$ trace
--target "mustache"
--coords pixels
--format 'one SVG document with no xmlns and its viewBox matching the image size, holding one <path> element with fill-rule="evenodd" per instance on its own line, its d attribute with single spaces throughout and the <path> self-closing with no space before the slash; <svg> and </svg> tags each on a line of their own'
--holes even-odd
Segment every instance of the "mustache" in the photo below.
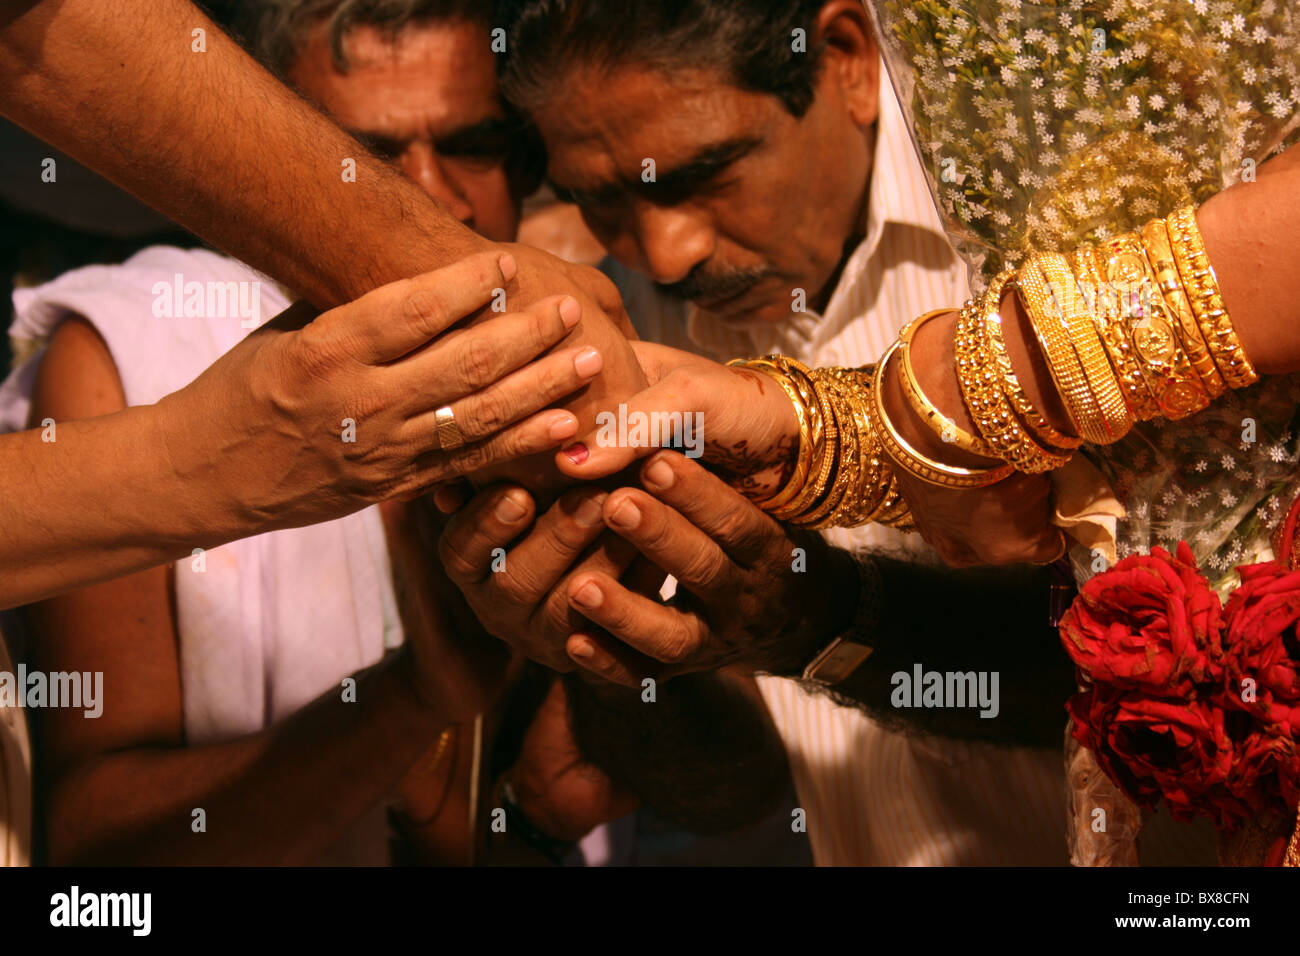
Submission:
<svg viewBox="0 0 1300 956">
<path fill-rule="evenodd" d="M 702 267 L 698 267 L 682 280 L 672 284 L 656 283 L 657 287 L 667 296 L 680 300 L 697 302 L 701 301 L 712 302 L 731 298 L 744 293 L 771 274 L 771 270 L 764 267 L 730 268 L 707 271 Z"/>
</svg>

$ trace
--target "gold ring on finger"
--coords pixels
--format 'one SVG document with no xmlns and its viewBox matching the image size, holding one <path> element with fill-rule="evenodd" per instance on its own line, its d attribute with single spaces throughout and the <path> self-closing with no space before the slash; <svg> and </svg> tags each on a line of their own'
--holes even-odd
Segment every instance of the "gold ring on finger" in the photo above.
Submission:
<svg viewBox="0 0 1300 956">
<path fill-rule="evenodd" d="M 466 441 L 456 420 L 454 413 L 449 405 L 438 408 L 435 414 L 436 429 L 440 450 L 445 451 L 452 451 L 465 445 Z"/>
</svg>

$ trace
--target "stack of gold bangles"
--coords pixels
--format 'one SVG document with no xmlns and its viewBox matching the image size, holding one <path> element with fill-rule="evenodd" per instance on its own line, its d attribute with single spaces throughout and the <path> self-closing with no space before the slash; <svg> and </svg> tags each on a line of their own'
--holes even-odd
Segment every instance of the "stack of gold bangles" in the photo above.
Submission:
<svg viewBox="0 0 1300 956">
<path fill-rule="evenodd" d="M 954 335 L 955 371 L 965 406 L 979 433 L 966 432 L 927 399 L 912 368 L 909 347 L 917 327 L 950 309 L 927 313 L 909 324 L 877 365 L 859 369 L 811 369 L 781 355 L 736 363 L 773 377 L 793 402 L 800 426 L 800 446 L 793 476 L 778 493 L 757 503 L 779 519 L 806 527 L 853 526 L 873 521 L 901 528 L 912 528 L 912 518 L 896 486 L 896 468 L 935 485 L 957 488 L 984 488 L 1018 471 L 1037 475 L 1064 466 L 1082 443 L 1109 444 L 1122 438 L 1138 420 L 1179 419 L 1198 412 L 1230 388 L 1246 387 L 1257 380 L 1227 313 L 1191 207 L 1185 207 L 1136 231 L 1064 255 L 1053 252 L 1031 254 L 1019 270 L 1007 270 L 961 309 Z M 1075 433 L 1067 434 L 1053 426 L 1023 391 L 1006 348 L 999 306 L 1008 288 L 1019 297 Z M 887 415 L 881 384 L 892 362 L 910 408 L 947 443 L 998 464 L 972 468 L 954 466 L 925 456 L 906 441 Z"/>
</svg>

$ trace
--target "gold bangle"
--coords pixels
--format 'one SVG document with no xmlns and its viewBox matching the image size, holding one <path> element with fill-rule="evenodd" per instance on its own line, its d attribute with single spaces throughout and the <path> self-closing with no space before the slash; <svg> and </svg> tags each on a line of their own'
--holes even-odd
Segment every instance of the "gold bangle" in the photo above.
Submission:
<svg viewBox="0 0 1300 956">
<path fill-rule="evenodd" d="M 1182 348 L 1172 320 L 1165 309 L 1163 294 L 1159 291 L 1153 271 L 1139 236 L 1133 232 L 1106 241 L 1098 248 L 1098 262 L 1112 287 L 1118 291 L 1121 316 L 1140 362 L 1140 368 L 1164 416 L 1174 421 L 1201 410 L 1209 403 L 1208 394 Z"/>
<path fill-rule="evenodd" d="M 1128 334 L 1127 326 L 1112 286 L 1102 278 L 1100 256 L 1097 249 L 1086 244 L 1075 251 L 1072 261 L 1079 284 L 1079 293 L 1091 315 L 1101 340 L 1123 389 L 1125 399 L 1137 419 L 1143 421 L 1161 417 L 1162 410 L 1148 382 Z"/>
<path fill-rule="evenodd" d="M 826 492 L 838 455 L 838 428 L 834 416 L 834 410 L 824 388 L 814 382 L 806 365 L 788 357 L 781 356 L 777 360 L 790 377 L 806 405 L 811 411 L 810 426 L 813 442 L 813 462 L 810 472 L 810 480 L 798 494 L 783 507 L 770 509 L 772 516 L 778 520 L 787 521 L 812 510 Z"/>
<path fill-rule="evenodd" d="M 1089 387 L 1089 392 L 1096 410 L 1100 412 L 1099 426 L 1107 444 L 1117 441 L 1133 426 L 1134 419 L 1125 400 L 1120 382 L 1108 358 L 1100 337 L 1085 305 L 1079 296 L 1076 278 L 1067 258 L 1059 253 L 1042 253 L 1033 258 L 1061 305 L 1071 347 L 1075 350 Z"/>
<path fill-rule="evenodd" d="M 899 467 L 929 483 L 952 488 L 973 488 L 986 487 L 1009 476 L 1013 470 L 1009 464 L 978 469 L 953 466 L 931 459 L 914 450 L 897 431 L 887 416 L 883 395 L 883 385 L 889 362 L 900 346 L 897 340 L 888 350 L 878 366 L 872 389 L 873 406 L 882 446 Z"/>
<path fill-rule="evenodd" d="M 931 403 L 925 396 L 916 377 L 910 358 L 910 346 L 915 331 L 928 320 L 956 309 L 939 309 L 928 312 L 908 323 L 898 335 L 899 347 L 900 382 L 905 396 L 913 410 L 942 440 L 978 457 L 991 458 L 1000 457 L 982 437 L 971 434 L 958 426 L 956 422 Z"/>
<path fill-rule="evenodd" d="M 1071 344 L 1062 306 L 1056 299 L 1035 259 L 1031 257 L 1020 269 L 1017 279 L 1017 289 L 1031 321 L 1031 325 L 1048 364 L 1048 369 L 1076 429 L 1085 441 L 1105 443 L 1109 437 L 1100 408 L 1091 392 L 1081 361 Z"/>
<path fill-rule="evenodd" d="M 807 481 L 813 455 L 813 448 L 808 413 L 798 392 L 785 373 L 773 360 L 777 355 L 762 359 L 744 360 L 738 358 L 727 363 L 729 367 L 737 367 L 752 370 L 773 380 L 786 393 L 794 408 L 799 426 L 799 448 L 794 471 L 784 486 L 771 496 L 755 503 L 758 507 L 770 512 L 789 502 L 802 490 Z"/>
<path fill-rule="evenodd" d="M 858 427 L 852 416 L 851 404 L 845 387 L 841 381 L 826 370 L 812 370 L 809 376 L 825 394 L 831 407 L 838 437 L 834 469 L 824 495 L 820 500 L 796 517 L 790 519 L 790 523 L 800 527 L 816 528 L 828 526 L 858 484 L 860 467 Z"/>
<path fill-rule="evenodd" d="M 1006 347 L 1000 310 L 1002 298 L 1007 285 L 1015 283 L 1015 269 L 1008 269 L 994 279 L 987 292 L 983 314 L 985 334 L 1002 376 L 1003 393 L 1026 428 L 1044 449 L 1060 451 L 1072 451 L 1081 445 L 1081 439 L 1063 433 L 1056 429 L 1032 403 L 1020 384 Z"/>
<path fill-rule="evenodd" d="M 1178 209 L 1166 219 L 1178 272 L 1209 351 L 1226 385 L 1234 389 L 1249 386 L 1259 379 L 1244 350 L 1222 300 L 1217 277 L 1211 264 L 1200 233 L 1193 206 Z"/>
<path fill-rule="evenodd" d="M 1142 243 L 1155 276 L 1155 282 L 1162 294 L 1167 314 L 1172 318 L 1175 330 L 1180 334 L 1181 344 L 1210 401 L 1215 400 L 1223 394 L 1227 387 L 1213 360 L 1183 285 L 1177 266 L 1168 229 L 1164 220 L 1154 219 L 1142 228 Z"/>
<path fill-rule="evenodd" d="M 891 460 L 882 448 L 870 411 L 872 403 L 872 378 L 875 373 L 874 365 L 860 369 L 831 368 L 824 371 L 837 379 L 845 392 L 851 417 L 858 433 L 859 464 L 857 481 L 837 511 L 827 521 L 827 526 L 854 527 L 874 521 L 896 527 L 903 521 L 911 523 L 910 512 L 897 487 Z"/>
<path fill-rule="evenodd" d="M 980 305 L 972 302 L 963 308 L 954 336 L 956 366 L 962 397 L 972 418 L 995 454 L 1021 472 L 1036 474 L 1054 470 L 1069 462 L 1070 455 L 1050 452 L 1034 442 L 1021 426 L 1003 390 L 1000 364 L 992 352 L 985 329 L 986 318 L 991 312 L 1000 324 L 999 305 L 1003 286 L 989 286 Z"/>
</svg>

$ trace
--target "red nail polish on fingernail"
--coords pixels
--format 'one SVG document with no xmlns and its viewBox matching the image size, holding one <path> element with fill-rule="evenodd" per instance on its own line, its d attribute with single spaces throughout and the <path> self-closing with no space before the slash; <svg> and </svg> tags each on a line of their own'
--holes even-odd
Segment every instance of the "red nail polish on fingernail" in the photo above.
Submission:
<svg viewBox="0 0 1300 956">
<path fill-rule="evenodd" d="M 575 465 L 579 465 L 586 461 L 589 457 L 589 452 L 585 444 L 577 443 L 564 449 L 563 452 L 568 459 Z"/>
</svg>

